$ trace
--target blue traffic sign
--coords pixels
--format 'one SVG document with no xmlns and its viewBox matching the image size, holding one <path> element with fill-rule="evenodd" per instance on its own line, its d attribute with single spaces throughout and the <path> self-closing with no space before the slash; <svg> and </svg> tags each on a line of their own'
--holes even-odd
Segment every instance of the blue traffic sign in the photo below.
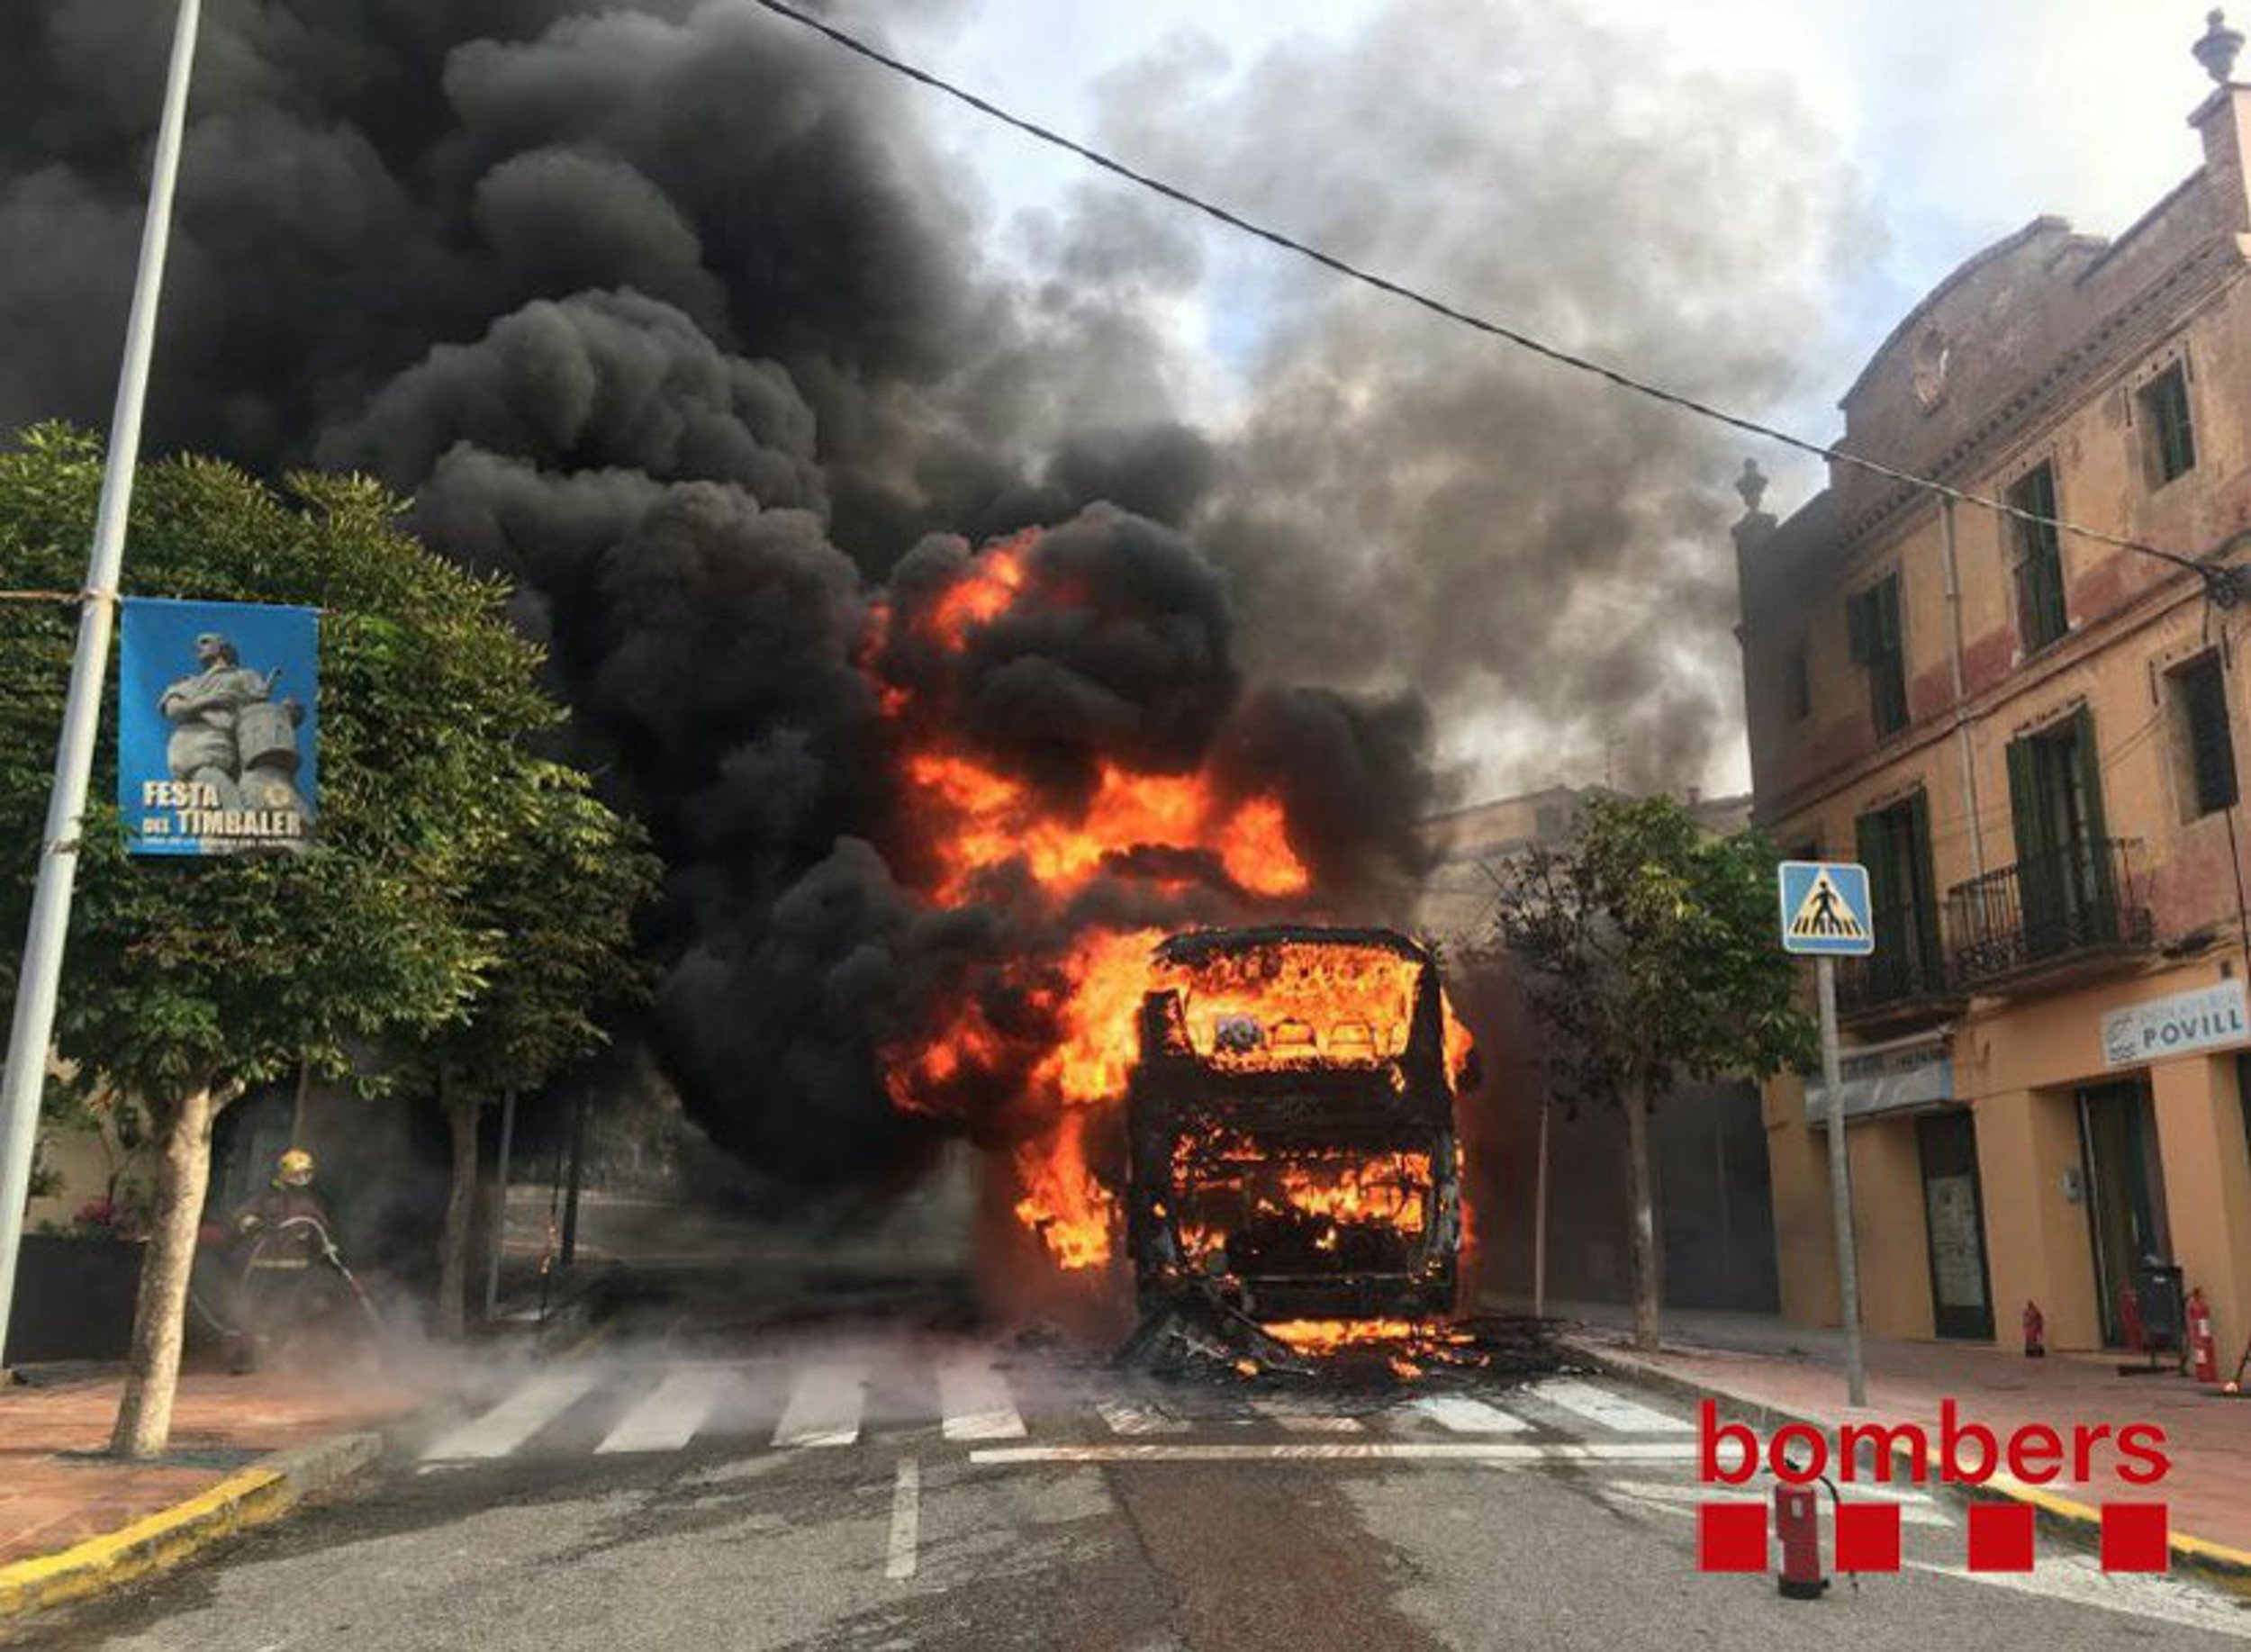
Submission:
<svg viewBox="0 0 2251 1652">
<path fill-rule="evenodd" d="M 1781 936 L 1785 952 L 1821 955 L 1868 955 L 1876 950 L 1867 870 L 1857 862 L 1783 862 L 1779 869 Z"/>
</svg>

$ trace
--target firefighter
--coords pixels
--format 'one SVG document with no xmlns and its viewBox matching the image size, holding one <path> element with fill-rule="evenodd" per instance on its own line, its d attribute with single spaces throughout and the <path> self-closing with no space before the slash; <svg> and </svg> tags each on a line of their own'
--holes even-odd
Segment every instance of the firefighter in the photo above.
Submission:
<svg viewBox="0 0 2251 1652">
<path fill-rule="evenodd" d="M 270 1186 L 236 1214 L 233 1230 L 248 1249 L 242 1277 L 232 1367 L 238 1374 L 251 1369 L 265 1357 L 276 1334 L 294 1329 L 324 1308 L 329 1277 L 340 1266 L 331 1241 L 328 1212 L 312 1187 L 316 1167 L 310 1152 L 294 1147 L 281 1154 Z"/>
</svg>

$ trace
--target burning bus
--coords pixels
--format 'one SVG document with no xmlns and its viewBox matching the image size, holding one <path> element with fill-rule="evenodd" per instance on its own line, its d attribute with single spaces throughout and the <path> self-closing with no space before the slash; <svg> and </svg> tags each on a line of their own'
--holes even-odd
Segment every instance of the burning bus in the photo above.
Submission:
<svg viewBox="0 0 2251 1652">
<path fill-rule="evenodd" d="M 1452 1311 L 1464 1224 L 1454 1109 L 1457 1089 L 1475 1080 L 1469 1040 L 1448 1008 L 1434 958 L 1406 937 L 1381 930 L 1269 927 L 1188 932 L 1157 946 L 1139 1014 L 1139 1056 L 1127 1095 L 1129 1243 L 1144 1313 L 1198 1291 L 1260 1323 L 1409 1320 Z"/>
</svg>

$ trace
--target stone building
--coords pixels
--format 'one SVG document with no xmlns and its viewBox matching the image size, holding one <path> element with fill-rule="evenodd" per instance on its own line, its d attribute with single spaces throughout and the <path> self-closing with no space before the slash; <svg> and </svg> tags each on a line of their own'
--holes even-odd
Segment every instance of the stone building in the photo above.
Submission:
<svg viewBox="0 0 2251 1652">
<path fill-rule="evenodd" d="M 2251 513 L 2251 86 L 2232 78 L 2240 37 L 2216 21 L 2196 52 L 2218 85 L 2191 117 L 2202 164 L 2121 235 L 2104 240 L 2044 216 L 1967 260 L 1903 320 L 1844 396 L 1841 451 L 2013 509 L 2016 516 L 1833 461 L 1828 487 L 1780 524 L 1760 509 L 1763 480 L 1747 465 L 1737 542 L 1756 817 L 1788 854 L 1864 861 L 1871 871 L 1878 952 L 1840 975 L 1847 1119 L 1866 1325 L 1878 1334 L 2014 1340 L 2024 1304 L 2037 1301 L 2059 1347 L 2119 1344 L 2122 1298 L 2155 1256 L 2205 1291 L 2230 1359 L 2251 1329 L 2251 1145 L 2246 1145 L 2244 857 L 2251 830 L 2239 808 Z M 1837 1295 L 1823 1138 L 1798 1079 L 1765 1090 L 1785 1314 L 1834 1323 Z"/>
</svg>

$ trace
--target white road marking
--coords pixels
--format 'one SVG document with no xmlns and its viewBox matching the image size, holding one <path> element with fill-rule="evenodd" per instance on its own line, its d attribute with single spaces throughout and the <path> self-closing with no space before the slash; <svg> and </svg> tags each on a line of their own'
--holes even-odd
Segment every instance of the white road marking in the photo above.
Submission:
<svg viewBox="0 0 2251 1652">
<path fill-rule="evenodd" d="M 1693 1519 L 1695 1507 L 1705 1503 L 1724 1502 L 1767 1503 L 1770 1499 L 1770 1490 L 1713 1487 L 1671 1482 L 1620 1480 L 1605 1483 L 1602 1491 L 1606 1495 Z M 1949 1529 L 1956 1523 L 1927 1494 L 1854 1484 L 1839 1487 L 1846 1502 L 1886 1502 L 1900 1505 L 1902 1524 Z M 1824 1494 L 1816 1500 L 1822 1517 L 1830 1520 L 1834 1504 Z"/>
<path fill-rule="evenodd" d="M 1264 1399 L 1252 1402 L 1253 1409 L 1288 1431 L 1304 1433 L 1357 1433 L 1364 1431 L 1359 1420 L 1349 1415 L 1324 1413 L 1309 1408 L 1302 1402 L 1286 1399 Z"/>
<path fill-rule="evenodd" d="M 799 1374 L 771 1442 L 777 1448 L 849 1446 L 858 1438 L 869 1376 L 864 1364 L 834 1361 L 809 1366 Z"/>
<path fill-rule="evenodd" d="M 1113 1401 L 1098 1401 L 1097 1409 L 1112 1432 L 1123 1436 L 1178 1433 L 1189 1431 L 1192 1425 L 1186 1420 L 1172 1415 L 1159 1405 L 1129 1404 Z"/>
<path fill-rule="evenodd" d="M 1635 1433 L 1693 1433 L 1695 1425 L 1588 1383 L 1568 1378 L 1550 1378 L 1533 1384 L 1520 1392 L 1605 1429 Z"/>
<path fill-rule="evenodd" d="M 1964 1567 L 1906 1560 L 1905 1568 L 1969 1583 L 2039 1595 L 2123 1614 L 2169 1622 L 2240 1640 L 2251 1640 L 2251 1617 L 2224 1597 L 2161 1575 L 2103 1574 L 2093 1557 L 2079 1555 L 2055 1556 L 2041 1552 L 2031 1573 L 1971 1572 Z"/>
<path fill-rule="evenodd" d="M 689 1368 L 671 1370 L 595 1448 L 598 1454 L 647 1452 L 679 1449 L 689 1442 L 709 1417 L 722 1390 L 724 1373 L 709 1368 Z"/>
<path fill-rule="evenodd" d="M 895 1481 L 893 1506 L 885 1575 L 889 1580 L 900 1581 L 913 1577 L 918 1565 L 919 1484 L 918 1462 L 913 1458 L 904 1458 L 898 1465 Z"/>
<path fill-rule="evenodd" d="M 1687 1462 L 1695 1459 L 1697 1449 L 1691 1442 L 1644 1441 L 1518 1443 L 1499 1441 L 1478 1443 L 1385 1442 L 1364 1440 L 1332 1443 L 1211 1444 L 1120 1443 L 1070 1446 L 995 1448 L 972 1450 L 971 1464 L 999 1466 L 1033 1463 L 1323 1461 L 1339 1460 L 1511 1464 L 1634 1462 Z"/>
<path fill-rule="evenodd" d="M 946 1440 L 969 1441 L 1025 1438 L 1027 1430 L 1014 1403 L 1006 1381 L 981 1353 L 963 1352 L 950 1356 L 940 1364 L 936 1376 L 944 1415 L 943 1434 Z"/>
<path fill-rule="evenodd" d="M 495 1406 L 456 1427 L 424 1452 L 424 1461 L 498 1458 L 509 1454 L 562 1413 L 596 1385 L 596 1374 L 582 1368 L 539 1373 Z"/>
<path fill-rule="evenodd" d="M 1451 1432 L 1469 1434 L 1508 1434 L 1526 1431 L 1531 1426 L 1522 1418 L 1487 1403 L 1460 1395 L 1426 1395 L 1409 1402 L 1406 1411 L 1433 1422 Z"/>
</svg>

